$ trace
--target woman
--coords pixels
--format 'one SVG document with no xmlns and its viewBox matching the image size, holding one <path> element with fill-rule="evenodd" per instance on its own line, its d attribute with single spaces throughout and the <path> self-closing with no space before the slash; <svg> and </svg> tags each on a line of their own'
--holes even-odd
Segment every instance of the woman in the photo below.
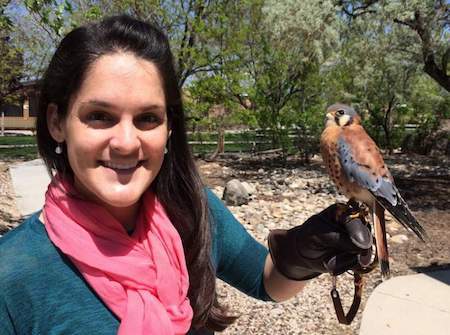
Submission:
<svg viewBox="0 0 450 335">
<path fill-rule="evenodd" d="M 271 254 L 251 237 L 217 198 L 201 182 L 187 144 L 182 104 L 168 42 L 164 34 L 151 25 L 126 16 L 118 16 L 73 30 L 62 41 L 51 61 L 42 83 L 37 129 L 39 151 L 50 172 L 55 175 L 47 191 L 44 208 L 0 240 L 0 328 L 4 334 L 198 334 L 226 328 L 234 319 L 227 315 L 216 299 L 215 278 L 219 277 L 246 293 L 259 299 L 281 301 L 298 293 L 308 280 L 324 272 L 340 273 L 356 265 L 359 254 L 370 247 L 370 234 L 361 223 L 348 232 L 338 226 L 337 206 L 333 206 L 313 217 L 301 226 L 288 231 L 274 231 L 269 238 Z"/>
</svg>

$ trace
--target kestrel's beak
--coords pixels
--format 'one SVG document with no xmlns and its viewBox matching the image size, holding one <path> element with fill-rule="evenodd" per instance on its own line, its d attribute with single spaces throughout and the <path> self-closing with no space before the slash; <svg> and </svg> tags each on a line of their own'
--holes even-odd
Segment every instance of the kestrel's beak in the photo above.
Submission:
<svg viewBox="0 0 450 335">
<path fill-rule="evenodd" d="M 325 123 L 326 126 L 330 120 L 331 121 L 334 123 L 335 121 L 335 119 L 332 113 L 327 113 L 325 117 L 324 123 Z"/>
</svg>

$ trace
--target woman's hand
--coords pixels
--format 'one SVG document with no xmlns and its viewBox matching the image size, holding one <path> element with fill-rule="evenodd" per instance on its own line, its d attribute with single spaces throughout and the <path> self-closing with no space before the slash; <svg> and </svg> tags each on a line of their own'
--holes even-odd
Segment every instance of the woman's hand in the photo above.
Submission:
<svg viewBox="0 0 450 335">
<path fill-rule="evenodd" d="M 269 235 L 269 248 L 272 260 L 277 270 L 287 278 L 293 280 L 305 280 L 313 278 L 323 273 L 329 273 L 337 275 L 356 267 L 367 265 L 370 261 L 371 256 L 372 236 L 368 228 L 358 216 L 346 204 L 335 204 L 310 218 L 303 224 L 289 230 L 272 230 Z"/>
</svg>

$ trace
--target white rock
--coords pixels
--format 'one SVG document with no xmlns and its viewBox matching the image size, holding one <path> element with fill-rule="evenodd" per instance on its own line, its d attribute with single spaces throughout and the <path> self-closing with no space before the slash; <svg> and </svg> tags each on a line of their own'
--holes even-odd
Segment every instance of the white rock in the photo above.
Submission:
<svg viewBox="0 0 450 335">
<path fill-rule="evenodd" d="M 275 307 L 277 308 L 273 308 L 270 312 L 271 315 L 274 316 L 279 316 L 283 314 L 284 313 L 284 309 L 279 307 Z"/>
<path fill-rule="evenodd" d="M 294 197 L 295 195 L 296 194 L 291 191 L 289 190 L 284 192 L 283 191 L 282 196 L 287 197 Z"/>
<path fill-rule="evenodd" d="M 265 235 L 269 233 L 269 229 L 268 229 L 262 224 L 257 224 L 255 230 L 256 232 L 260 234 Z"/>
<path fill-rule="evenodd" d="M 407 241 L 408 241 L 408 237 L 406 235 L 402 234 L 398 234 L 393 236 L 390 238 L 390 241 L 396 243 L 401 244 Z"/>
</svg>

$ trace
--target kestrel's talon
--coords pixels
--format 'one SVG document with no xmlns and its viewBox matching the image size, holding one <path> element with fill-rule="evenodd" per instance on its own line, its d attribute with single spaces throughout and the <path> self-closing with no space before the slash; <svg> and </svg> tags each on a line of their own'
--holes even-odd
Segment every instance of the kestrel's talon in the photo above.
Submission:
<svg viewBox="0 0 450 335">
<path fill-rule="evenodd" d="M 360 207 L 359 203 L 354 199 L 352 197 L 347 203 L 347 205 L 351 208 L 359 209 Z"/>
<path fill-rule="evenodd" d="M 348 217 L 350 220 L 353 219 L 360 218 L 361 216 L 360 212 L 356 213 L 354 213 L 349 215 Z"/>
</svg>

